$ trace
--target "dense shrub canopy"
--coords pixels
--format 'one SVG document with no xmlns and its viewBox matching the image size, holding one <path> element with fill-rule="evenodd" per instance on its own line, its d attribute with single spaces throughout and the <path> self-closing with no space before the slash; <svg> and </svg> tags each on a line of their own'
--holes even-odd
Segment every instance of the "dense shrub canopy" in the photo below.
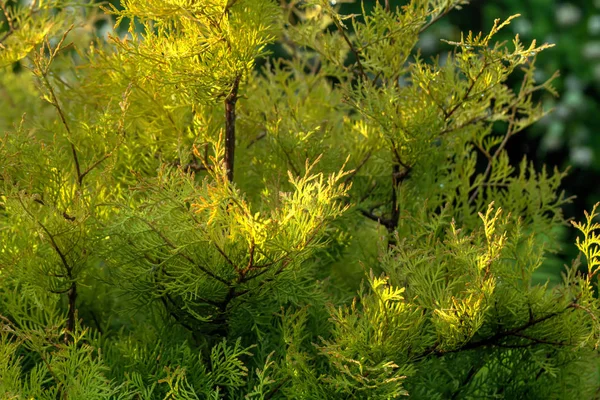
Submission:
<svg viewBox="0 0 600 400">
<path fill-rule="evenodd" d="M 498 20 L 485 33 L 468 33 L 444 42 L 446 56 L 428 60 L 415 47 L 420 35 L 467 0 L 384 1 L 360 15 L 341 15 L 336 1 L 198 0 L 122 0 L 118 7 L 52 0 L 24 2 L 1 0 L 4 19 L 0 41 L 1 88 L 0 197 L 0 395 L 8 399 L 237 399 L 387 399 L 407 395 L 417 398 L 592 398 L 598 391 L 599 304 L 595 293 L 599 266 L 596 209 L 574 227 L 583 234 L 576 244 L 584 256 L 566 267 L 561 285 L 537 284 L 532 275 L 558 248 L 557 227 L 566 224 L 560 208 L 570 200 L 558 191 L 565 172 L 537 170 L 526 160 L 512 166 L 505 149 L 509 139 L 548 113 L 535 101 L 537 91 L 554 92 L 551 81 L 535 82 L 535 57 L 550 45 L 497 42 L 494 36 L 514 19 Z M 516 91 L 506 84 L 509 75 L 523 81 Z M 104 36 L 97 31 L 108 23 L 117 25 Z"/>
</svg>

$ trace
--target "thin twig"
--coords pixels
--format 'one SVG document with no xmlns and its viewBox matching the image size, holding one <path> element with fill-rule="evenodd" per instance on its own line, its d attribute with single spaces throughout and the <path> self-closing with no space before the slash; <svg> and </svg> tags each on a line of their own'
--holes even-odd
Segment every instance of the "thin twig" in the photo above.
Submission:
<svg viewBox="0 0 600 400">
<path fill-rule="evenodd" d="M 77 286 L 73 276 L 73 267 L 68 262 L 65 254 L 58 245 L 54 237 L 47 228 L 47 227 L 34 216 L 24 204 L 20 196 L 19 195 L 18 199 L 22 207 L 27 214 L 39 225 L 49 238 L 52 247 L 58 255 L 64 267 L 68 279 L 71 283 L 68 292 L 68 304 L 67 323 L 66 327 L 67 333 L 64 338 L 65 344 L 68 344 L 71 340 L 69 333 L 73 332 L 75 328 L 76 310 Z"/>
<path fill-rule="evenodd" d="M 350 49 L 355 56 L 357 65 L 361 75 L 366 80 L 368 80 L 368 77 L 363 67 L 360 57 L 360 53 L 358 49 L 354 46 L 349 38 L 346 33 L 343 27 L 336 16 L 332 14 L 332 19 L 337 28 L 345 42 L 347 43 Z"/>
<path fill-rule="evenodd" d="M 457 399 L 463 390 L 467 388 L 467 387 L 480 370 L 485 363 L 483 356 L 477 364 L 472 366 L 469 370 L 465 378 L 459 386 L 457 390 L 451 397 L 451 399 Z"/>
<path fill-rule="evenodd" d="M 229 287 L 232 284 L 214 273 L 207 268 L 201 265 L 196 263 L 193 259 L 184 253 L 177 251 L 175 254 L 180 256 L 184 258 L 193 265 L 209 276 L 218 281 Z M 154 232 L 172 249 L 178 250 L 177 246 L 173 243 L 149 221 L 146 220 L 140 217 L 136 217 L 141 221 L 145 223 Z"/>
<path fill-rule="evenodd" d="M 224 259 L 233 267 L 236 272 L 238 272 L 241 270 L 240 269 L 228 256 L 225 252 L 218 244 L 213 242 L 214 246 Z"/>
<path fill-rule="evenodd" d="M 90 310 L 90 313 L 98 331 L 102 336 L 104 333 L 104 332 L 98 319 L 95 312 L 92 310 Z"/>
<path fill-rule="evenodd" d="M 441 13 L 437 14 L 437 15 L 432 17 L 431 20 L 421 27 L 419 31 L 419 35 L 425 31 L 430 28 L 430 27 L 441 19 L 449 13 L 453 8 L 454 7 L 448 7 Z"/>
<path fill-rule="evenodd" d="M 286 377 L 280 381 L 277 386 L 276 386 L 265 396 L 265 400 L 270 400 L 283 386 L 290 378 L 288 377 Z"/>
<path fill-rule="evenodd" d="M 80 178 L 81 182 L 82 182 L 85 176 L 104 161 L 109 158 L 112 154 L 111 152 L 107 153 L 102 157 L 90 166 L 81 174 Z"/>
<path fill-rule="evenodd" d="M 264 132 L 259 133 L 255 138 L 250 141 L 246 148 L 248 149 L 257 142 L 262 139 L 266 137 L 267 134 L 266 131 L 262 131 Z"/>
<path fill-rule="evenodd" d="M 366 163 L 370 158 L 372 154 L 372 150 L 369 150 L 365 156 L 361 161 L 357 167 L 347 176 L 343 183 L 344 185 L 348 185 L 359 171 Z"/>
</svg>

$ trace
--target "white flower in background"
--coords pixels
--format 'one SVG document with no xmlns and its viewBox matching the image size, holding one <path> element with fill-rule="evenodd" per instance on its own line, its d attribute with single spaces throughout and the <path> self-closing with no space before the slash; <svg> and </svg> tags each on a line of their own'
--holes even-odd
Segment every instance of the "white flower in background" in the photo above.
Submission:
<svg viewBox="0 0 600 400">
<path fill-rule="evenodd" d="M 571 112 L 569 107 L 568 107 L 564 102 L 557 105 L 554 112 L 557 118 L 562 119 L 566 119 L 570 116 Z"/>
<path fill-rule="evenodd" d="M 585 105 L 585 100 L 583 95 L 581 91 L 577 90 L 568 90 L 564 96 L 563 103 L 570 108 L 575 111 L 582 109 Z"/>
<path fill-rule="evenodd" d="M 584 46 L 582 50 L 582 54 L 584 58 L 589 59 L 600 59 L 600 41 L 590 41 L 592 42 L 587 42 Z"/>
<path fill-rule="evenodd" d="M 557 43 L 557 39 L 556 38 L 553 34 L 550 34 L 545 37 L 544 42 L 548 43 L 549 44 L 555 44 Z"/>
<path fill-rule="evenodd" d="M 541 82 L 546 80 L 547 79 L 547 75 L 544 71 L 540 69 L 536 69 L 534 72 L 534 78 L 536 82 Z"/>
<path fill-rule="evenodd" d="M 519 18 L 514 21 L 512 25 L 513 27 L 513 31 L 523 36 L 526 36 L 530 34 L 532 30 L 532 25 L 530 21 L 528 19 L 524 18 Z"/>
<path fill-rule="evenodd" d="M 596 64 L 593 69 L 593 74 L 594 78 L 596 81 L 600 81 L 600 64 Z"/>
<path fill-rule="evenodd" d="M 568 75 L 565 80 L 565 85 L 567 89 L 567 91 L 577 92 L 581 92 L 584 88 L 584 86 L 580 78 L 573 74 Z"/>
<path fill-rule="evenodd" d="M 581 147 L 572 147 L 570 154 L 570 159 L 571 163 L 577 166 L 589 166 L 592 162 L 594 158 L 593 152 L 591 148 L 587 147 L 579 146 Z"/>
<path fill-rule="evenodd" d="M 114 34 L 114 30 L 110 23 L 104 23 L 98 30 L 98 36 L 103 38 L 106 40 L 108 40 L 110 34 Z"/>
<path fill-rule="evenodd" d="M 553 151 L 558 149 L 563 146 L 563 141 L 562 137 L 564 129 L 564 124 L 560 122 L 556 122 L 551 124 L 547 132 L 544 136 L 541 144 L 542 148 L 546 151 Z"/>
<path fill-rule="evenodd" d="M 556 10 L 555 15 L 557 22 L 560 26 L 566 27 L 571 26 L 577 24 L 580 20 L 582 16 L 581 9 L 574 5 L 570 3 L 564 3 L 566 4 L 559 5 Z"/>
<path fill-rule="evenodd" d="M 419 39 L 419 45 L 421 49 L 424 53 L 432 53 L 437 50 L 439 39 L 435 34 L 425 32 Z"/>
<path fill-rule="evenodd" d="M 596 35 L 600 33 L 600 15 L 592 15 L 588 20 L 588 33 L 591 35 Z"/>
</svg>

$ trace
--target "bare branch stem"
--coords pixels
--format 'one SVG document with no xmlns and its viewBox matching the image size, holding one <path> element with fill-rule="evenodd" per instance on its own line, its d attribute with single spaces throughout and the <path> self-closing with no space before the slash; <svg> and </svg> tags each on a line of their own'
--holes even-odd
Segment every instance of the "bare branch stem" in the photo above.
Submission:
<svg viewBox="0 0 600 400">
<path fill-rule="evenodd" d="M 241 79 L 241 75 L 235 76 L 235 78 L 230 92 L 225 99 L 225 116 L 226 120 L 225 137 L 225 164 L 227 171 L 227 177 L 229 182 L 233 182 L 234 176 L 235 137 L 236 104 L 238 98 L 239 84 Z"/>
</svg>

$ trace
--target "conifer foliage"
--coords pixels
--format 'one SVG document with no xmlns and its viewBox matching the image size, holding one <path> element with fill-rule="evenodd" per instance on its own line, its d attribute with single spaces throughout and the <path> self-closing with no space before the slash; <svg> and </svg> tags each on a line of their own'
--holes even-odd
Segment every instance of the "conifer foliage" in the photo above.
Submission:
<svg viewBox="0 0 600 400">
<path fill-rule="evenodd" d="M 342 15 L 336 0 L 122 0 L 118 6 L 59 0 L 0 0 L 3 17 L 0 38 L 0 130 L 0 398 L 15 399 L 387 399 L 408 396 L 425 399 L 476 398 L 593 398 L 599 391 L 597 348 L 600 341 L 600 306 L 597 296 L 600 244 L 595 209 L 573 227 L 584 235 L 576 244 L 584 256 L 565 268 L 562 283 L 555 285 L 534 281 L 534 274 L 559 247 L 558 228 L 566 224 L 560 207 L 570 200 L 558 191 L 565 172 L 536 170 L 526 159 L 515 166 L 506 152 L 508 140 L 547 113 L 536 101 L 537 92 L 554 92 L 551 81 L 535 82 L 535 55 L 550 45 L 496 42 L 493 36 L 513 19 L 499 20 L 486 33 L 469 33 L 447 43 L 446 56 L 426 61 L 418 53 L 419 35 L 467 0 L 380 1 L 360 15 Z M 512 73 L 523 79 L 516 91 L 505 84 Z M 115 27 L 107 36 L 99 35 L 96 28 L 107 22 Z"/>
</svg>

